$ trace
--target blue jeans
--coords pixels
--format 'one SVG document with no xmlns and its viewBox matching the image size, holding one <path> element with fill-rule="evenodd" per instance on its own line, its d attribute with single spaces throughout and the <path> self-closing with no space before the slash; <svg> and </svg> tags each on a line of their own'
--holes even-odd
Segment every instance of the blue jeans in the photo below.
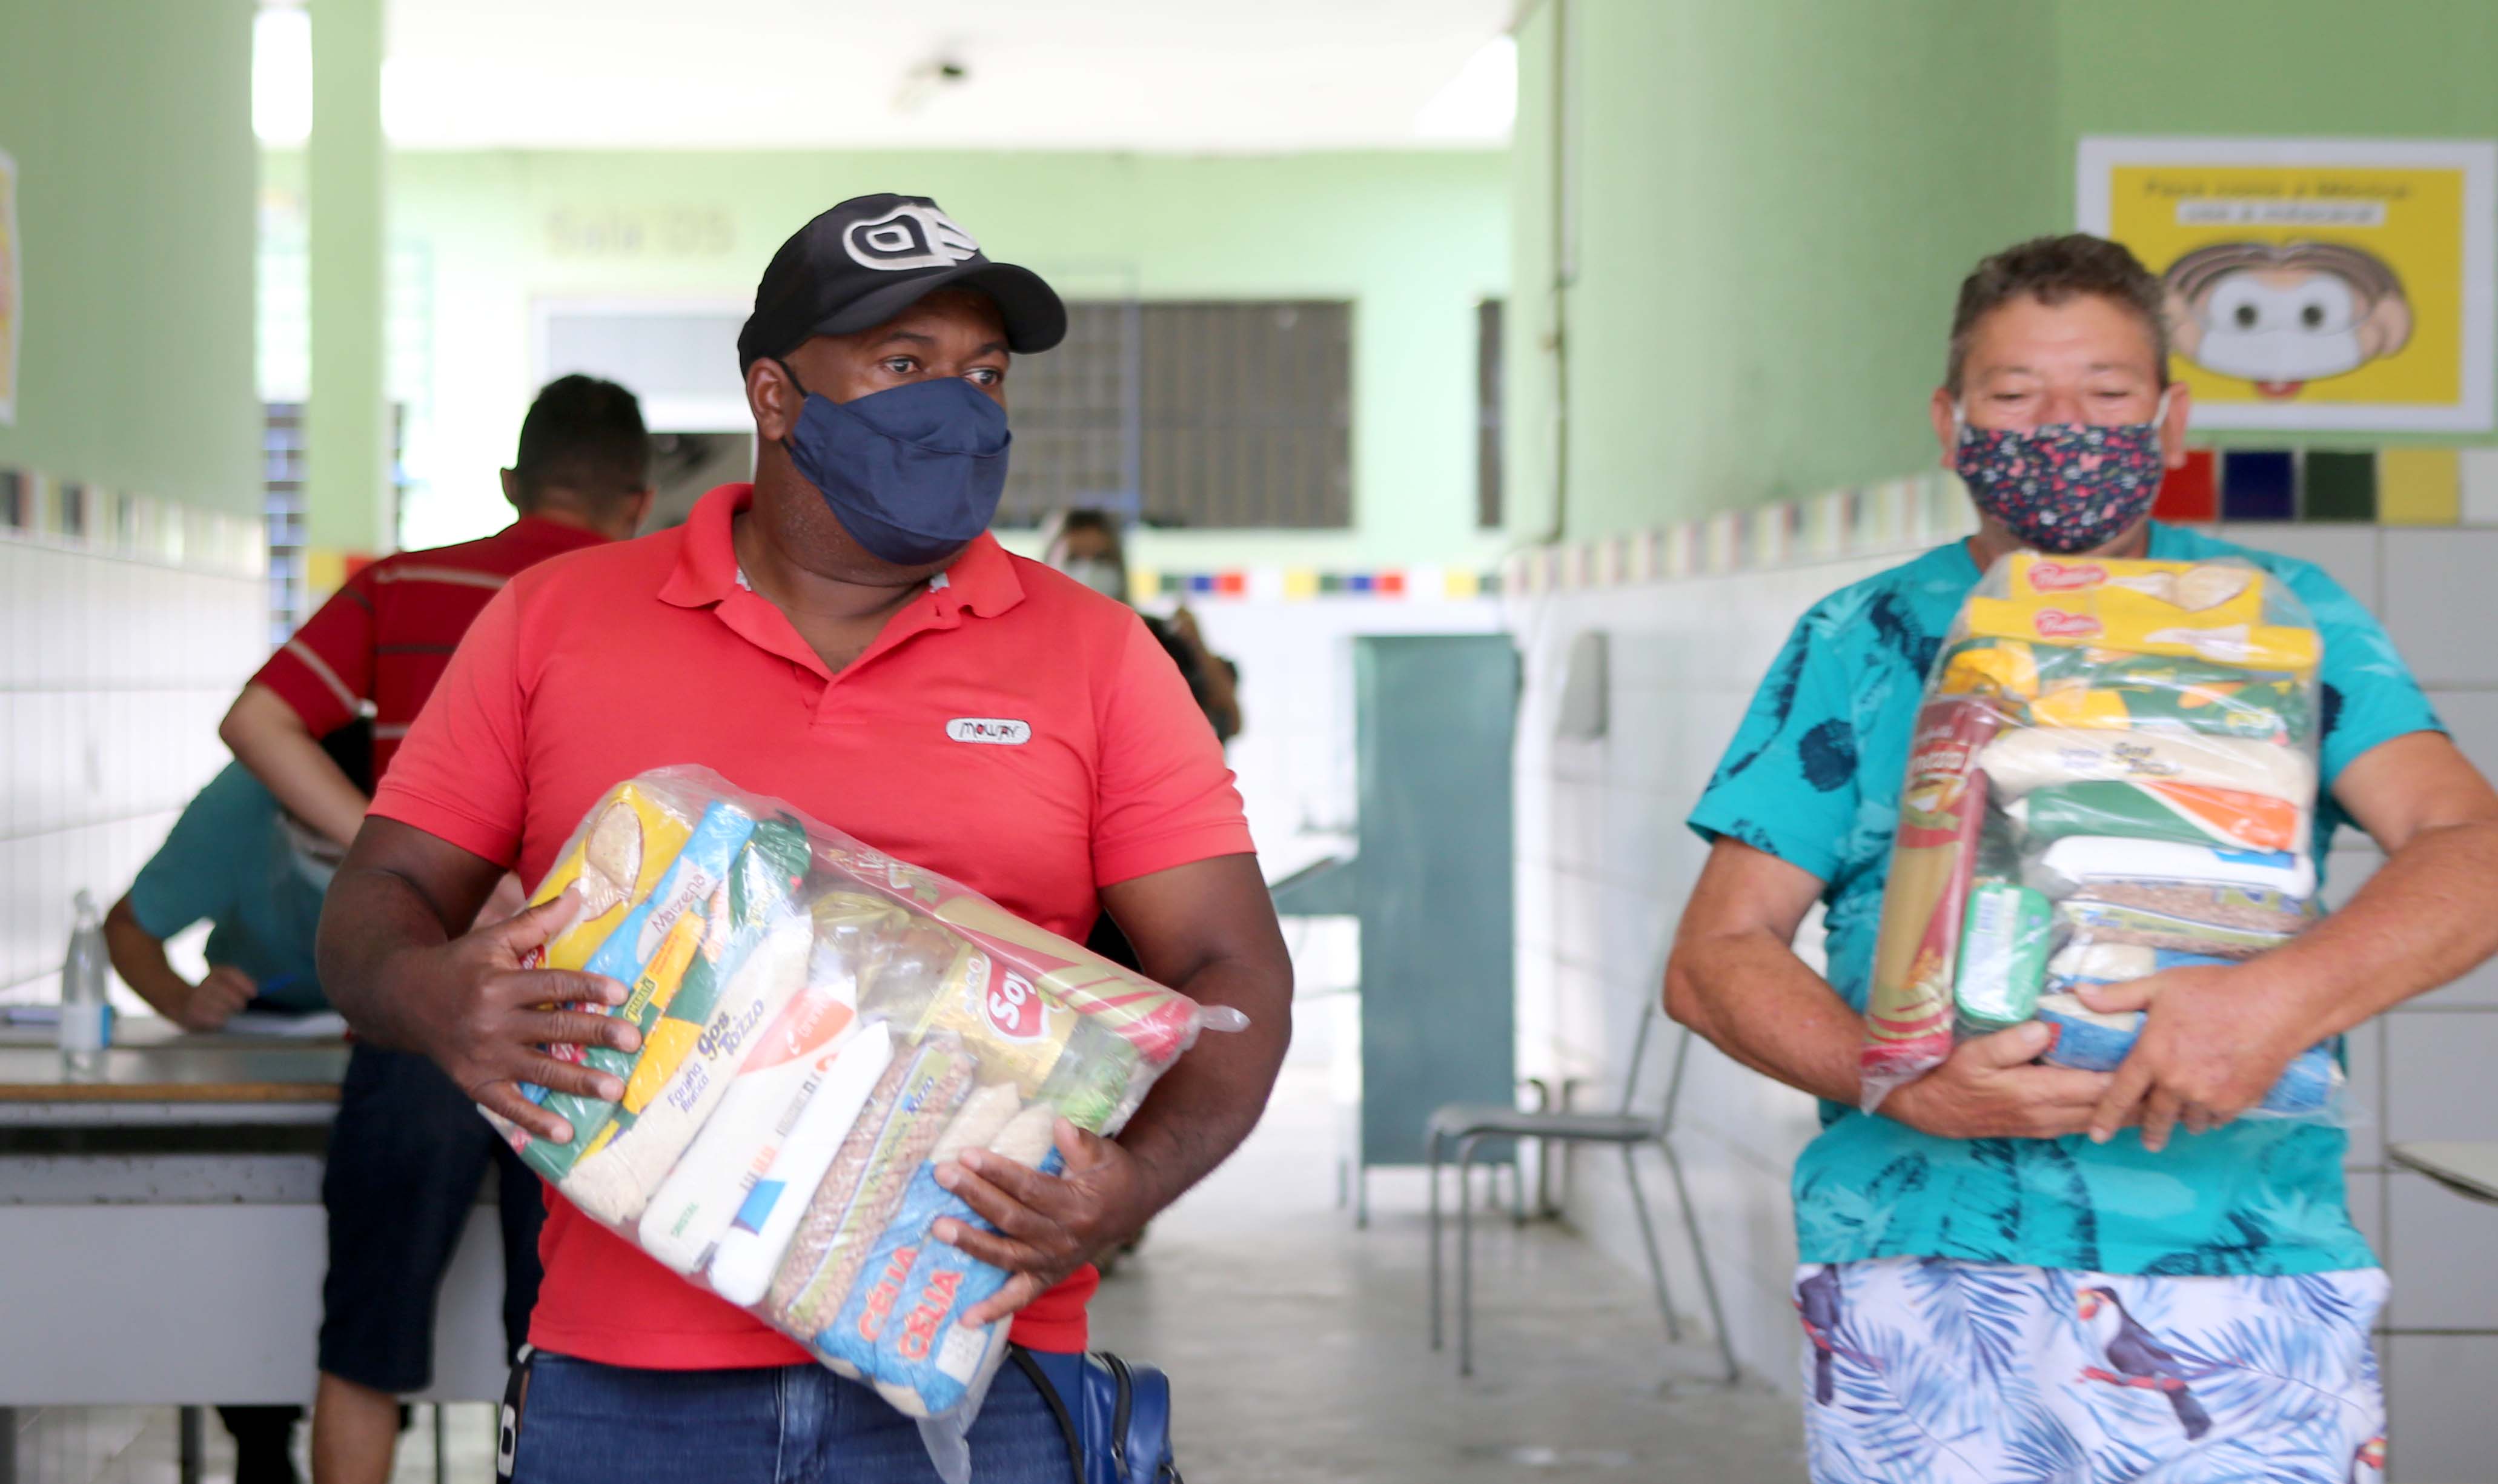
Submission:
<svg viewBox="0 0 2498 1484">
<path fill-rule="evenodd" d="M 913 1420 L 899 1413 L 868 1387 L 813 1365 L 731 1371 L 669 1371 L 617 1368 L 540 1351 L 534 1358 L 519 1421 L 513 1468 L 515 1484 L 934 1484 L 938 1481 Z M 1014 1364 L 1002 1366 L 969 1436 L 976 1484 L 1074 1484 L 1064 1433 L 1040 1392 Z"/>
</svg>

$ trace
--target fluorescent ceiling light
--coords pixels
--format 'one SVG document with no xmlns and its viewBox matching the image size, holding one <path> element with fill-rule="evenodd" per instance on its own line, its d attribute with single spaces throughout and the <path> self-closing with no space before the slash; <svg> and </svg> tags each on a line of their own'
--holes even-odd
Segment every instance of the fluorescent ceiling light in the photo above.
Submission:
<svg viewBox="0 0 2498 1484">
<path fill-rule="evenodd" d="M 1484 44 L 1415 116 L 1414 133 L 1421 139 L 1504 144 L 1509 140 L 1517 108 L 1517 52 L 1514 38 L 1501 33 Z"/>
<path fill-rule="evenodd" d="M 302 146 L 307 142 L 312 120 L 312 52 L 309 12 L 298 6 L 269 6 L 258 11 L 253 24 L 252 111 L 254 131 L 263 145 L 285 147 Z"/>
</svg>

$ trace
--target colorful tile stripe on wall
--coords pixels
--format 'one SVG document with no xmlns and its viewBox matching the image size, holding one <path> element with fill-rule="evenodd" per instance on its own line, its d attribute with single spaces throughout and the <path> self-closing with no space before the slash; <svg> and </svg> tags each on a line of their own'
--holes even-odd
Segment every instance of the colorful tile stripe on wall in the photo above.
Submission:
<svg viewBox="0 0 2498 1484">
<path fill-rule="evenodd" d="M 2428 526 L 2498 524 L 2498 447 L 2405 446 L 2373 449 L 2291 448 L 2191 451 L 2185 468 L 2169 472 L 2154 510 L 2161 518 L 2180 522 L 2349 522 Z"/>
<path fill-rule="evenodd" d="M 1938 470 L 1593 540 L 1529 549 L 1510 558 L 1503 569 L 1503 591 L 1512 594 L 1674 579 L 1931 546 L 1974 530 L 1974 512 L 1956 475 Z M 2498 526 L 2498 446 L 2194 450 L 2183 468 L 2169 472 L 2156 500 L 2155 515 L 2183 525 L 2226 522 L 2353 522 L 2419 526 Z"/>
<path fill-rule="evenodd" d="M 1265 566 L 1189 573 L 1133 566 L 1130 573 L 1131 597 L 1139 603 L 1172 596 L 1189 601 L 1222 600 L 1297 601 L 1324 598 L 1397 599 L 1423 601 L 1466 600 L 1498 595 L 1501 575 L 1460 567 L 1426 565 L 1353 572 L 1324 571 L 1313 567 Z"/>
<path fill-rule="evenodd" d="M 0 467 L 0 537 L 36 541 L 192 569 L 256 577 L 267 574 L 267 540 L 261 522 L 144 495 L 114 491 L 90 483 L 57 479 L 34 470 Z"/>
</svg>

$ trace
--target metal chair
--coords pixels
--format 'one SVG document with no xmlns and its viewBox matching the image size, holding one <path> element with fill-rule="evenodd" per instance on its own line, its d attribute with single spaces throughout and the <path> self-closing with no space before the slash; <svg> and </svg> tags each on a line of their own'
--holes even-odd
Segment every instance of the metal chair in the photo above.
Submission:
<svg viewBox="0 0 2498 1484">
<path fill-rule="evenodd" d="M 1680 1160 L 1671 1140 L 1691 1040 L 1688 1028 L 1680 1030 L 1662 1109 L 1655 1115 L 1634 1113 L 1633 1102 L 1651 1029 L 1663 1013 L 1652 1003 L 1643 1014 L 1634 1042 L 1621 1103 L 1615 1113 L 1586 1113 L 1455 1104 L 1437 1109 L 1426 1125 L 1429 1172 L 1429 1274 L 1431 1348 L 1442 1349 L 1441 1170 L 1445 1152 L 1454 1145 L 1458 1177 L 1458 1305 L 1459 1374 L 1472 1375 L 1472 1286 L 1470 1172 L 1477 1145 L 1487 1140 L 1535 1140 L 1541 1167 L 1553 1143 L 1610 1144 L 1619 1148 L 1669 1343 L 1681 1341 L 1681 1327 L 1673 1307 L 1653 1224 L 1637 1171 L 1636 1150 L 1651 1143 L 1664 1154 L 1724 1366 L 1724 1379 L 1731 1384 L 1739 1377 L 1739 1369 Z"/>
</svg>

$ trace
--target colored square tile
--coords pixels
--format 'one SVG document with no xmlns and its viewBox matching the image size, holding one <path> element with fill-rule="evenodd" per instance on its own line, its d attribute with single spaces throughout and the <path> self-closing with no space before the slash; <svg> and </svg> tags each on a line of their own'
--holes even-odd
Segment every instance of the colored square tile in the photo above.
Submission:
<svg viewBox="0 0 2498 1484">
<path fill-rule="evenodd" d="M 2461 523 L 2461 470 L 2456 449 L 2434 447 L 2406 447 L 2382 449 L 2378 459 L 2378 518 L 2386 524 L 2446 526 Z"/>
<path fill-rule="evenodd" d="M 1451 568 L 1444 573 L 1444 596 L 1451 599 L 1469 599 L 1475 597 L 1486 589 L 1485 575 L 1462 568 Z"/>
<path fill-rule="evenodd" d="M 1213 573 L 1194 573 L 1187 577 L 1187 591 L 1193 594 L 1210 594 L 1216 590 L 1216 579 Z"/>
<path fill-rule="evenodd" d="M 2498 525 L 2498 446 L 2470 448 L 2459 451 L 2458 479 L 2462 522 L 2474 525 Z"/>
<path fill-rule="evenodd" d="M 1217 574 L 1215 590 L 1223 597 L 1235 597 L 1245 596 L 1248 585 L 1246 573 L 1233 570 Z"/>
<path fill-rule="evenodd" d="M 1338 594 L 1346 591 L 1346 580 L 1343 574 L 1329 572 L 1320 574 L 1318 581 L 1318 591 L 1323 594 Z"/>
<path fill-rule="evenodd" d="M 1283 574 L 1284 597 L 1289 600 L 1305 599 L 1314 596 L 1320 591 L 1320 575 L 1310 568 L 1287 568 Z"/>
<path fill-rule="evenodd" d="M 1184 574 L 1166 572 L 1160 574 L 1160 593 L 1164 595 L 1176 595 L 1186 591 L 1186 579 Z"/>
<path fill-rule="evenodd" d="M 2222 512 L 2226 521 L 2289 521 L 2295 518 L 2295 455 L 2290 450 L 2230 450 L 2222 457 Z"/>
<path fill-rule="evenodd" d="M 1403 571 L 1389 571 L 1378 574 L 1374 581 L 1374 591 L 1383 596 L 1404 596 L 1407 590 L 1406 577 Z"/>
<path fill-rule="evenodd" d="M 1509 582 L 1507 574 L 1495 571 L 1479 575 L 1479 596 L 1496 597 L 1507 590 Z M 1459 574 L 1453 574 L 1453 583 Z"/>
<path fill-rule="evenodd" d="M 1741 516 L 1733 512 L 1725 512 L 1710 518 L 1705 532 L 1705 543 L 1702 559 L 1703 570 L 1713 574 L 1734 571 L 1741 562 Z"/>
<path fill-rule="evenodd" d="M 1358 594 L 1368 594 L 1374 591 L 1375 582 L 1371 573 L 1353 573 L 1346 578 L 1346 591 Z"/>
<path fill-rule="evenodd" d="M 2154 516 L 2165 522 L 2190 524 L 2215 522 L 2219 515 L 2216 482 L 2216 456 L 2211 449 L 2189 449 L 2184 466 L 2166 471 L 2155 500 Z"/>
<path fill-rule="evenodd" d="M 2372 522 L 2377 519 L 2379 500 L 2377 458 L 2375 451 L 2309 450 L 2304 457 L 2304 492 L 2300 506 L 2300 519 L 2321 522 Z"/>
</svg>

